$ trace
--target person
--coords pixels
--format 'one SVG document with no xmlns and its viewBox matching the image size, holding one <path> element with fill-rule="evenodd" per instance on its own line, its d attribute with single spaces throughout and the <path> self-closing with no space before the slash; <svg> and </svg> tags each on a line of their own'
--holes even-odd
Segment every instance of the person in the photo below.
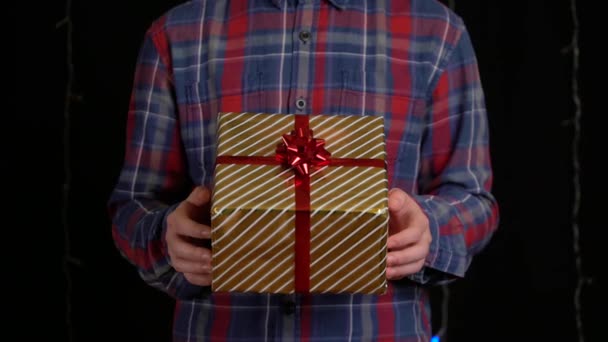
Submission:
<svg viewBox="0 0 608 342">
<path fill-rule="evenodd" d="M 167 11 L 149 26 L 137 60 L 131 103 L 128 111 L 126 151 L 121 172 L 108 203 L 112 220 L 112 235 L 118 250 L 133 264 L 146 282 L 176 299 L 173 327 L 174 341 L 235 340 L 241 341 L 294 340 L 334 341 L 371 340 L 428 341 L 431 336 L 429 287 L 463 278 L 473 258 L 487 245 L 498 225 L 498 205 L 493 195 L 487 112 L 474 49 L 463 19 L 437 0 L 372 1 L 368 0 L 267 0 L 235 1 L 189 1 Z M 384 115 L 388 181 L 389 235 L 387 245 L 387 291 L 384 295 L 342 294 L 288 294 L 216 293 L 210 290 L 212 266 L 210 245 L 209 207 L 213 184 L 217 113 L 230 111 L 262 113 Z"/>
</svg>

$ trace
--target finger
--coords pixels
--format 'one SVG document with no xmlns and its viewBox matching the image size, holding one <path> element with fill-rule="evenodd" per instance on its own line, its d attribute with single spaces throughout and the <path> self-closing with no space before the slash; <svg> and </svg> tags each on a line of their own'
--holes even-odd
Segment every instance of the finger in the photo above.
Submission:
<svg viewBox="0 0 608 342">
<path fill-rule="evenodd" d="M 405 248 L 420 241 L 422 236 L 424 233 L 424 227 L 416 226 L 410 226 L 388 237 L 387 248 L 390 250 L 397 250 Z"/>
<path fill-rule="evenodd" d="M 193 237 L 198 239 L 203 238 L 209 239 L 212 231 L 208 225 L 204 225 L 193 220 L 195 213 L 188 213 L 188 209 L 186 207 L 190 205 L 185 200 L 176 208 L 177 209 L 168 215 L 167 222 L 168 226 L 167 235 L 174 235 L 176 234 Z"/>
<path fill-rule="evenodd" d="M 419 244 L 400 250 L 392 251 L 387 254 L 387 266 L 392 267 L 414 263 L 425 259 L 429 252 L 428 245 Z"/>
<path fill-rule="evenodd" d="M 192 284 L 200 286 L 207 286 L 211 285 L 211 275 L 202 275 L 190 273 L 184 273 L 184 278 L 185 276 L 186 280 Z"/>
<path fill-rule="evenodd" d="M 420 271 L 424 265 L 424 260 L 420 260 L 420 261 L 413 263 L 402 265 L 395 267 L 388 267 L 386 271 L 386 275 L 387 279 L 394 280 L 402 279 L 407 276 L 411 275 Z"/>
<path fill-rule="evenodd" d="M 177 222 L 174 222 L 175 226 L 174 229 L 175 233 L 183 236 L 187 236 L 198 239 L 209 239 L 211 236 L 211 229 L 209 226 L 202 224 L 190 219 L 183 218 Z"/>
<path fill-rule="evenodd" d="M 176 271 L 184 273 L 189 273 L 203 275 L 209 275 L 211 272 L 211 264 L 203 262 L 194 262 L 184 259 L 178 258 L 176 259 L 171 259 L 171 264 Z"/>
<path fill-rule="evenodd" d="M 168 249 L 171 259 L 184 259 L 193 262 L 210 262 L 211 258 L 211 253 L 209 249 L 202 247 L 198 247 L 187 241 L 183 239 L 178 237 L 170 242 L 168 240 Z"/>
</svg>

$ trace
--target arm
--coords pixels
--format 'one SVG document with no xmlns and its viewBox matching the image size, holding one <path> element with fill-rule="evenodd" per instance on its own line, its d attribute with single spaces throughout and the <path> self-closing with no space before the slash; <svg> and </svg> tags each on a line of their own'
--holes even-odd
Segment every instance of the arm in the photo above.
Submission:
<svg viewBox="0 0 608 342">
<path fill-rule="evenodd" d="M 441 72 L 433 83 L 432 92 L 428 98 L 427 128 L 421 146 L 422 157 L 419 180 L 419 194 L 413 196 L 428 218 L 433 241 L 423 269 L 409 278 L 420 282 L 449 280 L 455 277 L 463 277 L 474 256 L 486 246 L 498 224 L 498 205 L 491 192 L 492 178 L 487 116 L 477 62 L 468 32 L 463 28 L 457 43 L 447 58 Z"/>
<path fill-rule="evenodd" d="M 170 57 L 161 21 L 154 24 L 147 33 L 138 57 L 131 100 L 128 114 L 126 147 L 123 167 L 108 204 L 110 214 L 112 221 L 112 233 L 115 244 L 122 255 L 131 263 L 136 266 L 141 277 L 149 284 L 175 297 L 190 296 L 199 292 L 200 288 L 188 283 L 182 273 L 178 273 L 171 265 L 165 235 L 168 227 L 167 218 L 179 206 L 179 201 L 185 198 L 191 187 L 191 182 L 187 174 L 185 156 L 181 140 L 174 96 Z"/>
<path fill-rule="evenodd" d="M 419 283 L 440 283 L 463 277 L 474 256 L 486 246 L 498 224 L 498 207 L 495 199 L 491 193 L 492 175 L 489 147 L 488 126 L 483 94 L 476 60 L 468 33 L 463 29 L 453 49 L 445 55 L 444 62 L 439 64 L 436 77 L 431 82 L 431 90 L 427 99 L 427 124 L 422 141 L 417 194 L 408 194 L 398 189 L 392 190 L 389 199 L 389 208 L 391 215 L 387 277 L 391 279 L 400 279 L 404 277 Z"/>
</svg>

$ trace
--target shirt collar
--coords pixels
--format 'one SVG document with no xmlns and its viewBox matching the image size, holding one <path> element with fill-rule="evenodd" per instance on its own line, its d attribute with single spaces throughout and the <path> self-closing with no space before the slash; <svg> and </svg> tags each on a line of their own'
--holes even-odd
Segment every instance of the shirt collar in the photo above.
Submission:
<svg viewBox="0 0 608 342">
<path fill-rule="evenodd" d="M 325 0 L 332 4 L 336 7 L 340 9 L 345 9 L 350 0 Z M 277 7 L 281 9 L 282 9 L 287 0 L 271 0 L 272 3 Z M 309 0 L 297 0 L 300 1 L 311 1 Z"/>
</svg>

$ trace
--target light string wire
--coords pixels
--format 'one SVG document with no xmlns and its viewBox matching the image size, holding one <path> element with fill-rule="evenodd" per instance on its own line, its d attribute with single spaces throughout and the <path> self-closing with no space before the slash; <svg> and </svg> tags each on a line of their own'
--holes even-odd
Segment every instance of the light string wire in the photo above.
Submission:
<svg viewBox="0 0 608 342">
<path fill-rule="evenodd" d="M 584 329 L 582 315 L 582 309 L 581 297 L 583 288 L 586 284 L 591 283 L 591 278 L 586 277 L 583 270 L 583 266 L 580 242 L 580 228 L 579 221 L 581 202 L 580 143 L 582 131 L 582 113 L 581 100 L 579 90 L 579 57 L 580 53 L 579 40 L 580 27 L 576 3 L 576 0 L 570 0 L 570 7 L 572 22 L 572 36 L 570 44 L 563 52 L 572 52 L 572 78 L 571 82 L 572 100 L 575 107 L 573 118 L 565 124 L 573 124 L 572 152 L 572 162 L 573 174 L 572 178 L 574 195 L 571 217 L 571 222 L 573 245 L 573 251 L 575 260 L 576 274 L 576 286 L 573 296 L 573 300 L 578 341 L 585 342 Z"/>
</svg>

